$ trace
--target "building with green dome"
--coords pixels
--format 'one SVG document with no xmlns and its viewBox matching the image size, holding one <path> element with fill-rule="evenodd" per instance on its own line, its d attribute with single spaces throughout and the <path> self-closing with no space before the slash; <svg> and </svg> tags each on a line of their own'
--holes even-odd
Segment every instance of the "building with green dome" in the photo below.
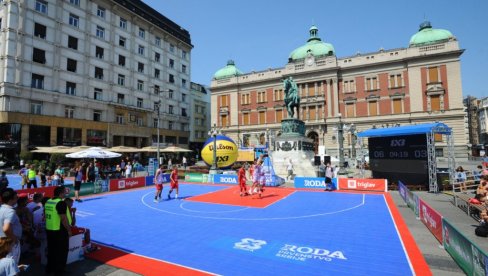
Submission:
<svg viewBox="0 0 488 276">
<path fill-rule="evenodd" d="M 453 129 L 454 148 L 456 159 L 467 158 L 467 139 L 463 112 L 460 58 L 464 51 L 459 46 L 457 39 L 447 30 L 433 29 L 429 21 L 420 24 L 420 30 L 412 35 L 409 43 L 393 49 L 380 49 L 374 52 L 364 53 L 343 53 L 340 57 L 332 44 L 324 42 L 318 35 L 319 28 L 313 26 L 308 30 L 309 37 L 304 44 L 291 51 L 288 57 L 283 57 L 284 67 L 241 73 L 232 62 L 216 72 L 211 83 L 211 121 L 217 123 L 224 133 L 233 139 L 242 147 L 262 146 L 262 136 L 269 137 L 272 146 L 274 137 L 281 135 L 281 120 L 287 118 L 286 109 L 283 105 L 283 79 L 291 76 L 297 84 L 301 98 L 300 119 L 306 123 L 306 136 L 314 142 L 316 154 L 334 156 L 339 156 L 337 125 L 340 120 L 348 125 L 354 124 L 357 132 L 372 128 L 390 127 L 439 121 L 444 123 Z M 350 157 L 354 163 L 356 145 L 353 145 L 352 133 L 346 132 L 344 145 L 345 155 Z M 437 136 L 436 153 L 439 159 L 447 159 L 447 137 Z"/>
</svg>

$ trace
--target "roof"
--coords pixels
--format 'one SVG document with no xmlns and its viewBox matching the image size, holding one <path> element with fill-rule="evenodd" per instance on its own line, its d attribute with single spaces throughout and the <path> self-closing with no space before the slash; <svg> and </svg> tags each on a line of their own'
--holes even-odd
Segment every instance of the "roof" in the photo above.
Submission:
<svg viewBox="0 0 488 276">
<path fill-rule="evenodd" d="M 229 60 L 226 66 L 218 70 L 214 75 L 214 79 L 223 79 L 237 76 L 242 75 L 242 72 L 236 67 L 234 62 L 233 60 Z"/>
<path fill-rule="evenodd" d="M 451 134 L 452 129 L 445 124 L 440 122 L 431 123 L 414 125 L 409 125 L 397 127 L 381 128 L 375 128 L 363 131 L 358 133 L 357 137 L 377 137 L 394 136 L 405 135 L 426 134 L 432 132 L 440 134 Z"/>
<path fill-rule="evenodd" d="M 442 29 L 436 29 L 432 28 L 430 21 L 426 21 L 421 24 L 418 32 L 411 37 L 410 42 L 410 46 L 421 46 L 425 45 L 438 43 L 447 41 L 455 38 L 450 31 Z"/>
<path fill-rule="evenodd" d="M 319 36 L 318 38 L 318 29 L 316 26 L 312 26 L 309 30 L 310 36 L 306 44 L 299 47 L 290 53 L 289 59 L 293 60 L 297 60 L 305 58 L 310 54 L 315 56 L 334 55 L 335 51 L 332 44 L 323 42 Z"/>
</svg>

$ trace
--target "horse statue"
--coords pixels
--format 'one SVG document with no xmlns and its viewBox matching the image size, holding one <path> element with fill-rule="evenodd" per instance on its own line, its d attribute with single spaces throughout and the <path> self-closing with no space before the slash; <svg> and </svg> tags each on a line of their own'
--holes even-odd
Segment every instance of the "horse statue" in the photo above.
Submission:
<svg viewBox="0 0 488 276">
<path fill-rule="evenodd" d="M 294 117 L 294 109 L 296 106 L 297 114 L 297 119 L 299 116 L 300 97 L 298 94 L 298 88 L 296 84 L 293 80 L 291 76 L 286 79 L 285 79 L 283 83 L 284 89 L 285 98 L 284 96 L 284 103 L 287 109 L 289 119 Z"/>
</svg>

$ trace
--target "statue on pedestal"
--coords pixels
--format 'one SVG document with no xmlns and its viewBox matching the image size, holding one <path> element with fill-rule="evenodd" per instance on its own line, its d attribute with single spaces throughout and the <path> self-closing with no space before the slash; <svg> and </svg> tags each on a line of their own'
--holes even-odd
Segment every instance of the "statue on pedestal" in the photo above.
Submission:
<svg viewBox="0 0 488 276">
<path fill-rule="evenodd" d="M 294 108 L 296 108 L 297 112 L 297 119 L 299 116 L 300 97 L 298 93 L 298 88 L 296 84 L 293 80 L 291 76 L 289 76 L 289 77 L 285 79 L 283 83 L 284 89 L 284 96 L 285 94 L 284 100 L 285 106 L 286 106 L 289 118 L 294 118 Z"/>
</svg>

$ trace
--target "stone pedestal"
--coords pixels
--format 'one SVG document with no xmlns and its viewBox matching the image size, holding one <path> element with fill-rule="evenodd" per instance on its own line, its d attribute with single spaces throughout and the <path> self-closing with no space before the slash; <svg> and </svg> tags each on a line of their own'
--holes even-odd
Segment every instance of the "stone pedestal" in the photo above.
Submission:
<svg viewBox="0 0 488 276">
<path fill-rule="evenodd" d="M 274 169 L 276 174 L 286 179 L 288 173 L 286 168 L 288 163 L 287 159 L 291 158 L 294 169 L 294 176 L 308 176 L 315 177 L 315 168 L 312 163 L 315 155 L 314 149 L 313 140 L 305 137 L 305 125 L 303 121 L 296 119 L 284 119 L 282 122 L 282 135 L 275 138 L 275 148 L 271 155 Z"/>
</svg>

